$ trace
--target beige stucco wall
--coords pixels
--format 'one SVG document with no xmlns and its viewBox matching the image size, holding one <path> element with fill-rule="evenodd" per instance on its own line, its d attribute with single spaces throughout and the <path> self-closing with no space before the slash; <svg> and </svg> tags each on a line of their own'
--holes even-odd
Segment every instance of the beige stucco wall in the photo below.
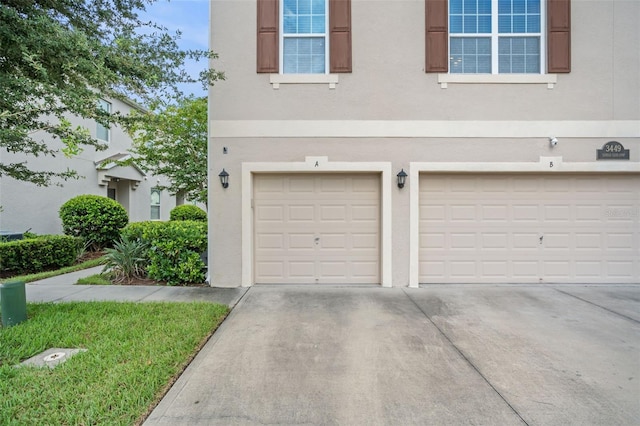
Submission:
<svg viewBox="0 0 640 426">
<path fill-rule="evenodd" d="M 255 43 L 256 6 L 254 1 L 212 1 L 212 49 L 221 55 L 212 65 L 226 73 L 227 80 L 216 85 L 210 92 L 210 235 L 211 283 L 218 286 L 238 286 L 242 276 L 242 164 L 246 162 L 303 162 L 307 156 L 326 156 L 331 162 L 389 162 L 394 175 L 403 167 L 408 173 L 410 162 L 538 162 L 541 157 L 562 157 L 562 162 L 596 163 L 596 150 L 609 140 L 619 140 L 631 153 L 630 170 L 640 171 L 640 1 L 572 0 L 572 73 L 557 75 L 557 82 L 551 89 L 545 84 L 449 84 L 445 90 L 438 82 L 438 74 L 424 74 L 424 0 L 380 1 L 352 0 L 353 74 L 340 74 L 335 90 L 324 84 L 282 84 L 277 90 L 272 87 L 269 74 L 256 74 Z M 412 181 L 402 190 L 393 185 L 391 201 L 393 286 L 406 286 L 409 282 L 410 218 L 409 197 Z M 216 175 L 224 168 L 230 173 L 230 188 L 222 189 Z M 315 121 L 312 131 L 306 131 L 300 120 Z M 613 162 L 598 161 L 597 168 L 605 172 Z M 549 136 L 559 137 L 559 145 L 551 149 Z M 407 131 L 393 125 L 401 120 Z M 348 128 L 361 129 L 351 133 Z"/>
<path fill-rule="evenodd" d="M 212 92 L 212 118 L 217 120 L 262 119 L 455 120 L 632 120 L 640 116 L 640 62 L 638 52 L 640 41 L 640 3 L 633 0 L 572 0 L 572 73 L 558 76 L 558 83 L 552 91 L 545 85 L 449 85 L 449 89 L 441 89 L 437 82 L 437 74 L 424 74 L 424 0 L 371 1 L 367 0 L 352 0 L 353 74 L 340 74 L 336 90 L 329 90 L 327 85 L 282 85 L 275 91 L 269 83 L 269 74 L 256 74 L 256 5 L 254 1 L 227 1 L 213 0 L 212 5 L 212 49 L 220 55 L 213 65 L 226 73 L 227 80 L 216 85 Z"/>
</svg>

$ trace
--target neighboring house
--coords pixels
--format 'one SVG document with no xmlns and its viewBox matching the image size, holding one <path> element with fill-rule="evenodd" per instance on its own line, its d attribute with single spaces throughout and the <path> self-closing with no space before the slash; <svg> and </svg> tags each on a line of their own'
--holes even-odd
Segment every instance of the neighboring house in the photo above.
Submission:
<svg viewBox="0 0 640 426">
<path fill-rule="evenodd" d="M 221 58 L 214 64 L 225 71 L 227 80 L 210 89 L 210 235 L 211 283 L 215 286 L 248 286 L 258 283 L 330 284 L 373 284 L 416 287 L 423 283 L 640 283 L 640 2 L 633 0 L 412 0 L 390 1 L 326 0 L 212 0 L 211 7 L 211 47 Z M 216 177 L 223 170 L 228 173 L 228 187 L 224 189 Z M 397 181 L 406 173 L 403 188 Z"/>
<path fill-rule="evenodd" d="M 157 219 L 168 220 L 170 210 L 176 206 L 176 197 L 155 188 L 160 184 L 166 184 L 166 178 L 147 175 L 134 166 L 119 166 L 115 162 L 126 158 L 132 143 L 130 136 L 118 127 L 108 129 L 92 120 L 71 118 L 72 126 L 85 126 L 93 136 L 107 144 L 108 148 L 103 151 L 97 151 L 92 147 L 86 147 L 79 155 L 69 158 L 60 153 L 55 157 L 37 157 L 3 153 L 2 157 L 4 162 L 28 161 L 28 166 L 33 170 L 62 171 L 68 168 L 77 171 L 80 179 L 62 182 L 63 186 L 39 187 L 33 184 L 15 180 L 5 176 L 0 179 L 0 227 L 3 231 L 22 232 L 28 230 L 40 234 L 55 234 L 62 233 L 62 226 L 59 216 L 59 207 L 68 200 L 78 195 L 91 194 L 106 196 L 118 201 L 127 211 L 131 222 Z M 126 114 L 138 106 L 131 103 L 110 99 L 101 101 L 102 107 L 111 111 L 120 111 Z M 62 144 L 51 139 L 50 146 Z M 52 139 L 49 135 L 43 134 L 43 138 Z"/>
</svg>

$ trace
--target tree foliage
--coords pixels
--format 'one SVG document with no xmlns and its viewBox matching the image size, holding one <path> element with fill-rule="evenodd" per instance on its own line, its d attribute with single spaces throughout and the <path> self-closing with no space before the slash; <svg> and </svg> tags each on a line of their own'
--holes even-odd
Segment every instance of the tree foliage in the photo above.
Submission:
<svg viewBox="0 0 640 426">
<path fill-rule="evenodd" d="M 166 189 L 173 194 L 183 194 L 187 199 L 207 204 L 207 98 L 186 97 L 176 103 L 147 113 L 137 113 L 143 117 L 129 124 L 129 130 L 134 141 L 131 160 L 142 169 L 155 175 L 165 175 L 171 183 L 159 188 Z"/>
<path fill-rule="evenodd" d="M 205 87 L 224 76 L 214 70 L 204 70 L 196 78 L 185 71 L 184 63 L 186 58 L 205 59 L 216 57 L 212 52 L 199 50 L 181 51 L 176 43 L 181 34 L 171 34 L 164 28 L 152 22 L 143 22 L 138 13 L 155 0 L 3 0 L 0 4 L 0 105 L 0 151 L 38 156 L 74 155 L 85 146 L 104 147 L 83 128 L 71 126 L 66 117 L 72 116 L 93 119 L 107 127 L 129 123 L 130 118 L 102 110 L 97 103 L 100 98 L 132 99 L 144 106 L 162 100 L 169 102 L 181 95 L 177 84 L 201 81 Z M 0 174 L 46 186 L 59 178 L 67 179 L 75 175 L 74 171 L 57 172 L 30 169 L 26 161 L 6 164 L 0 160 Z M 56 148 L 45 141 L 52 138 L 62 143 Z"/>
</svg>

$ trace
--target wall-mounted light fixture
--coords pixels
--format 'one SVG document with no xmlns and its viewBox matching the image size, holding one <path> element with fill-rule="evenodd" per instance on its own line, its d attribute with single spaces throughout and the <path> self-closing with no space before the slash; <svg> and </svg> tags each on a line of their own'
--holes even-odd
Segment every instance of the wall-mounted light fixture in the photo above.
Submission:
<svg viewBox="0 0 640 426">
<path fill-rule="evenodd" d="M 228 182 L 229 176 L 228 172 L 223 168 L 223 169 L 219 174 L 220 181 L 223 188 L 228 188 L 229 184 Z"/>
<path fill-rule="evenodd" d="M 397 175 L 397 184 L 398 188 L 402 188 L 404 187 L 407 175 L 402 168 L 401 170 Z"/>
<path fill-rule="evenodd" d="M 549 138 L 549 142 L 551 147 L 555 147 L 558 143 L 558 139 L 554 136 L 550 136 Z"/>
</svg>

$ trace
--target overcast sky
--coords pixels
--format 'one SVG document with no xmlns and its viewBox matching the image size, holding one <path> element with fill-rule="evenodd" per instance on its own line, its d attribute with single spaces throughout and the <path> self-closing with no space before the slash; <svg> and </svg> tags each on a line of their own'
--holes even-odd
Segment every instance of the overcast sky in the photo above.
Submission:
<svg viewBox="0 0 640 426">
<path fill-rule="evenodd" d="M 209 0 L 158 0 L 151 5 L 147 6 L 146 12 L 140 15 L 144 19 L 146 18 L 166 27 L 172 33 L 178 30 L 182 33 L 179 42 L 181 49 L 208 49 L 208 31 L 209 9 Z M 202 88 L 200 83 L 192 85 L 186 86 L 182 89 L 187 93 L 192 93 L 198 96 L 206 96 L 207 93 Z M 197 75 L 199 71 L 206 68 L 206 62 L 192 62 L 186 66 L 192 75 Z"/>
</svg>

